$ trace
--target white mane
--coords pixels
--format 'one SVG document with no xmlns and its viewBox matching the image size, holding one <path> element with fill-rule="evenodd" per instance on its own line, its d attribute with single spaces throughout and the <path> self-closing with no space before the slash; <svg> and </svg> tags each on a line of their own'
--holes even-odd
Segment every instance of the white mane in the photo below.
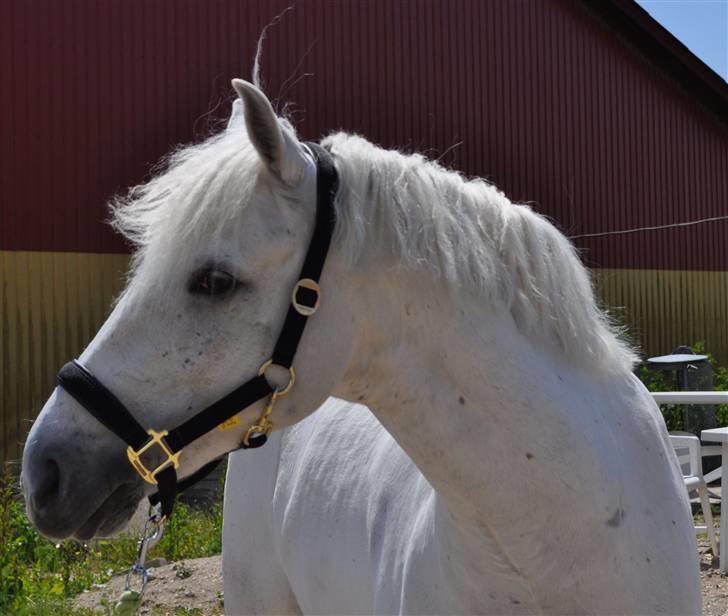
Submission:
<svg viewBox="0 0 728 616">
<path fill-rule="evenodd" d="M 499 190 L 482 180 L 468 180 L 417 154 L 407 155 L 377 147 L 360 137 L 338 132 L 322 142 L 333 152 L 340 175 L 335 243 L 353 266 L 368 249 L 388 250 L 405 268 L 428 268 L 454 286 L 473 290 L 487 301 L 500 303 L 509 310 L 522 332 L 554 343 L 568 355 L 604 369 L 630 369 L 636 357 L 597 307 L 588 272 L 581 263 L 572 244 L 544 218 L 525 206 L 512 204 Z M 154 269 L 186 266 L 183 246 L 190 241 L 215 242 L 227 223 L 240 215 L 251 194 L 262 165 L 246 136 L 242 121 L 199 145 L 189 146 L 170 155 L 165 171 L 114 204 L 112 224 L 138 248 L 133 261 L 135 271 L 142 262 Z"/>
<path fill-rule="evenodd" d="M 526 206 L 513 204 L 493 186 L 480 179 L 469 181 L 418 154 L 404 155 L 396 151 L 380 149 L 361 137 L 338 132 L 322 142 L 334 154 L 341 177 L 337 211 L 337 241 L 353 265 L 376 241 L 381 249 L 392 251 L 405 268 L 429 267 L 456 287 L 473 289 L 488 301 L 499 302 L 508 308 L 522 332 L 555 342 L 566 354 L 606 369 L 631 368 L 636 358 L 596 303 L 589 275 L 568 239 L 544 218 Z"/>
<path fill-rule="evenodd" d="M 226 226 L 240 215 L 251 196 L 263 165 L 252 145 L 246 137 L 242 123 L 233 130 L 225 130 L 201 143 L 179 148 L 171 153 L 163 162 L 160 173 L 147 182 L 131 189 L 125 197 L 118 198 L 112 202 L 112 226 L 135 246 L 131 274 L 140 276 L 143 263 L 145 276 L 158 282 L 170 276 L 156 276 L 154 272 L 164 271 L 168 274 L 171 268 L 187 267 L 186 252 L 180 247 L 203 241 L 207 246 L 219 241 Z"/>
</svg>

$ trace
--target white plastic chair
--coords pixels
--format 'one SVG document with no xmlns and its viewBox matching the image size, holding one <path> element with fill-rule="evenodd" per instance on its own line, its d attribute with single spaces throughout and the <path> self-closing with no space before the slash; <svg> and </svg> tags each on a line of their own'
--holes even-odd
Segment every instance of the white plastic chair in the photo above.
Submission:
<svg viewBox="0 0 728 616">
<path fill-rule="evenodd" d="M 675 450 L 680 463 L 687 492 L 697 491 L 704 517 L 705 525 L 696 526 L 695 529 L 698 534 L 707 532 L 712 551 L 715 556 L 719 555 L 718 546 L 708 494 L 706 482 L 702 469 L 702 456 L 700 440 L 695 435 L 682 435 L 670 434 L 670 440 Z"/>
</svg>

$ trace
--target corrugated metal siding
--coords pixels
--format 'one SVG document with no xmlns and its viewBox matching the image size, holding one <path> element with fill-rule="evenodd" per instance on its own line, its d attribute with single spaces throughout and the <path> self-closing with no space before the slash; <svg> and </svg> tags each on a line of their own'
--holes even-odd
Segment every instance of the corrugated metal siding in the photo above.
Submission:
<svg viewBox="0 0 728 616">
<path fill-rule="evenodd" d="M 722 365 L 728 363 L 728 280 L 728 272 L 620 269 L 593 269 L 595 284 L 604 304 L 617 322 L 627 324 L 629 337 L 638 343 L 647 356 L 669 353 L 678 346 L 703 341 L 710 352 L 714 354 Z"/>
<path fill-rule="evenodd" d="M 0 306 L 0 437 L 0 461 L 18 457 L 22 450 L 22 443 L 30 427 L 30 421 L 39 411 L 53 386 L 58 368 L 81 350 L 103 322 L 109 310 L 110 300 L 121 288 L 128 260 L 126 255 L 95 255 L 91 254 L 14 251 L 0 251 L 0 276 L 2 295 Z"/>
<path fill-rule="evenodd" d="M 528 200 L 572 234 L 660 224 L 725 214 L 728 210 L 728 129 L 699 108 L 694 100 L 576 1 L 559 0 L 375 0 L 336 3 L 310 0 L 297 4 L 269 33 L 262 64 L 269 93 L 277 100 L 294 102 L 292 114 L 304 136 L 312 139 L 337 128 L 360 132 L 381 144 L 421 150 L 469 174 L 490 178 L 516 200 Z M 29 0 L 2 5 L 0 75 L 9 95 L 3 96 L 0 192 L 4 218 L 0 227 L 0 249 L 123 251 L 123 246 L 103 223 L 107 197 L 142 179 L 156 160 L 174 144 L 204 134 L 214 119 L 228 113 L 229 77 L 248 74 L 256 39 L 263 26 L 288 6 L 287 0 L 202 3 L 190 0 L 108 2 Z M 711 242 L 728 230 L 728 222 L 634 236 L 579 241 L 593 266 L 717 270 L 728 267 L 726 242 Z"/>
<path fill-rule="evenodd" d="M 303 0 L 270 29 L 262 59 L 268 93 L 281 104 L 291 101 L 290 114 L 303 137 L 316 138 L 336 128 L 359 132 L 382 145 L 420 151 L 466 173 L 489 178 L 516 200 L 528 200 L 570 234 L 662 224 L 728 213 L 728 129 L 577 0 L 362 0 L 355 2 Z M 90 256 L 78 273 L 60 253 L 122 253 L 126 248 L 104 223 L 106 199 L 147 176 L 156 160 L 175 144 L 205 136 L 229 111 L 231 76 L 249 76 L 256 40 L 263 27 L 290 5 L 288 0 L 225 1 L 163 0 L 90 1 L 15 0 L 0 6 L 0 240 L 2 255 L 2 366 L 3 416 L 32 417 L 52 385 L 54 369 L 81 348 L 98 325 L 117 281 L 115 257 Z M 710 314 L 723 319 L 726 290 L 723 277 L 707 278 L 722 286 L 703 285 L 700 270 L 728 270 L 727 222 L 681 229 L 578 241 L 587 262 L 594 267 L 682 271 L 655 286 L 636 275 L 620 276 L 622 287 L 604 286 L 606 297 L 623 305 L 650 352 L 663 352 L 696 334 L 689 320 Z M 707 347 L 728 358 L 728 343 L 715 325 Z M 86 287 L 79 275 L 84 271 L 106 282 L 112 287 Z M 693 314 L 696 288 L 711 307 Z M 26 258 L 44 263 L 39 279 L 30 271 Z M 57 251 L 33 257 L 23 251 Z M 5 433 L 5 448 L 18 439 Z M 44 301 L 51 283 L 54 303 Z"/>
</svg>

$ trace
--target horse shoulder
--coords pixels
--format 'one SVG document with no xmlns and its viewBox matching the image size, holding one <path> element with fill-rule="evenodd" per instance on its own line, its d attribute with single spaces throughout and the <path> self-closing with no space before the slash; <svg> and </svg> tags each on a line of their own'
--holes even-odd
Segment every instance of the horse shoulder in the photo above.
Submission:
<svg viewBox="0 0 728 616">
<path fill-rule="evenodd" d="M 432 490 L 417 469 L 368 409 L 362 406 L 331 399 L 318 412 L 285 431 L 273 503 L 273 519 L 282 561 L 304 612 L 360 613 L 397 611 L 402 589 L 402 560 L 417 542 L 412 536 L 417 531 L 411 520 Z"/>
<path fill-rule="evenodd" d="M 280 434 L 273 434 L 265 449 L 234 452 L 229 456 L 225 490 L 223 526 L 223 580 L 226 614 L 300 614 L 301 610 L 282 567 L 279 554 L 275 548 L 275 532 L 271 524 L 272 512 L 272 496 L 275 485 L 280 447 Z"/>
</svg>

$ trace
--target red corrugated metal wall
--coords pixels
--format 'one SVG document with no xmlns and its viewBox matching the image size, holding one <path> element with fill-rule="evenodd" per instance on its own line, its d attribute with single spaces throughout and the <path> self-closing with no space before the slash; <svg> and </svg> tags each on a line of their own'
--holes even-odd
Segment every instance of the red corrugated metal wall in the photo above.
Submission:
<svg viewBox="0 0 728 616">
<path fill-rule="evenodd" d="M 262 62 L 269 95 L 295 103 L 294 116 L 303 135 L 310 138 L 337 128 L 361 132 L 381 144 L 422 150 L 467 173 L 490 178 L 517 200 L 528 200 L 571 233 L 660 224 L 723 214 L 728 210 L 728 132 L 654 66 L 573 0 L 375 0 L 344 2 L 306 0 L 298 3 L 269 33 Z M 175 143 L 201 136 L 214 118 L 227 114 L 230 76 L 248 76 L 255 40 L 263 27 L 287 6 L 289 1 L 203 2 L 188 0 L 67 1 L 28 0 L 4 3 L 0 23 L 1 140 L 0 145 L 0 249 L 119 251 L 123 246 L 103 224 L 105 199 L 146 176 L 153 162 Z M 682 269 L 727 269 L 727 243 L 720 240 L 728 225 L 720 223 L 676 231 L 584 241 L 588 261 L 595 266 Z M 296 82 L 296 70 L 314 73 Z"/>
</svg>

